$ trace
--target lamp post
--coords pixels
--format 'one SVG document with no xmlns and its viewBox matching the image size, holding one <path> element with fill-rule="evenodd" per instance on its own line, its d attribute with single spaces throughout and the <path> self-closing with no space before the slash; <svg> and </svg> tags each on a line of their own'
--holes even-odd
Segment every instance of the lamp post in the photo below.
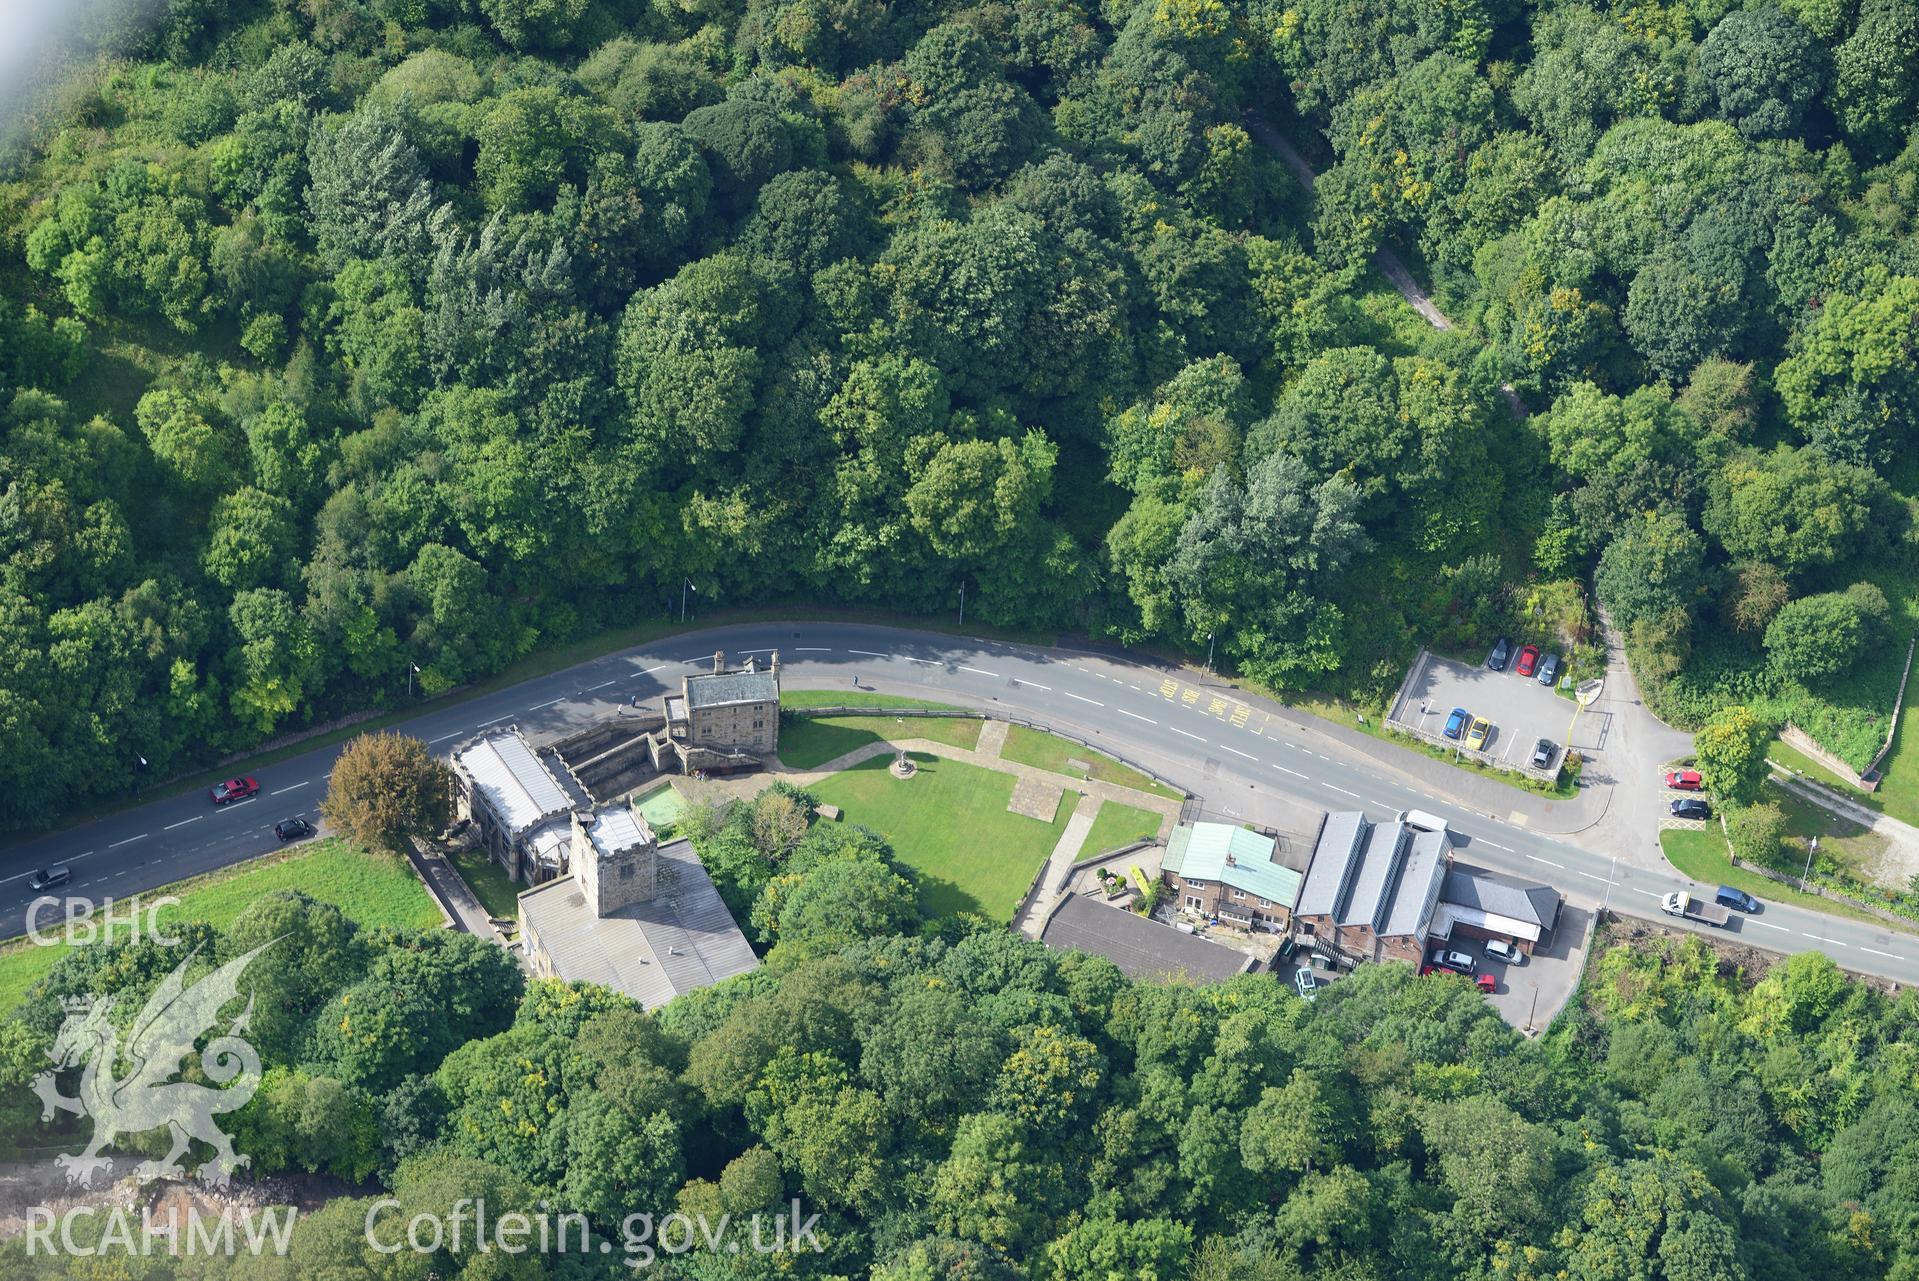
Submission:
<svg viewBox="0 0 1919 1281">
<path fill-rule="evenodd" d="M 680 613 L 680 620 L 682 624 L 686 621 L 687 597 L 688 591 L 696 591 L 689 579 L 683 580 L 682 597 Z"/>
<path fill-rule="evenodd" d="M 135 797 L 140 794 L 141 787 L 142 771 L 148 767 L 149 763 L 145 756 L 136 753 L 137 764 L 135 778 Z"/>
<path fill-rule="evenodd" d="M 960 626 L 963 627 L 964 619 L 965 591 L 965 585 L 963 581 L 959 584 L 959 616 L 958 621 Z"/>
<path fill-rule="evenodd" d="M 409 701 L 413 695 L 414 681 L 413 677 L 421 672 L 417 664 L 410 662 L 408 676 L 408 696 Z"/>
<path fill-rule="evenodd" d="M 1809 842 L 1808 854 L 1802 875 L 1801 882 L 1802 892 L 1806 889 L 1811 864 L 1818 848 L 1818 836 L 1813 836 Z"/>
<path fill-rule="evenodd" d="M 1208 640 L 1209 644 L 1208 657 L 1206 666 L 1206 670 L 1208 677 L 1212 674 L 1215 650 L 1215 633 L 1209 632 Z"/>
</svg>

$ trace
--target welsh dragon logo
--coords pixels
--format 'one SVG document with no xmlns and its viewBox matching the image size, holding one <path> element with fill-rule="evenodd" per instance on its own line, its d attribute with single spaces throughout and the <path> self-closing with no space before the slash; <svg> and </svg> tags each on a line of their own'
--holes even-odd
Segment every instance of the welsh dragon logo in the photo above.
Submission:
<svg viewBox="0 0 1919 1281">
<path fill-rule="evenodd" d="M 93 1119 L 93 1138 L 82 1152 L 55 1157 L 70 1183 L 90 1187 L 96 1173 L 112 1161 L 100 1153 L 120 1135 L 139 1135 L 165 1126 L 171 1133 L 171 1148 L 162 1160 L 141 1162 L 134 1174 L 142 1180 L 182 1176 L 180 1160 L 194 1138 L 216 1149 L 214 1159 L 199 1166 L 194 1174 L 214 1186 L 226 1186 L 235 1170 L 248 1164 L 213 1118 L 244 1106 L 260 1084 L 261 1066 L 256 1051 L 243 1037 L 253 1008 L 252 998 L 223 1035 L 214 1036 L 200 1053 L 202 1071 L 212 1086 L 174 1079 L 201 1034 L 213 1027 L 222 1008 L 237 997 L 240 975 L 273 940 L 229 961 L 188 988 L 183 975 L 198 953 L 189 953 L 158 987 L 127 1031 L 124 1048 L 111 1018 L 112 998 L 68 1003 L 68 1014 L 49 1053 L 56 1067 L 37 1076 L 32 1087 L 43 1103 L 42 1122 L 50 1121 L 59 1110 Z M 77 1098 L 59 1094 L 56 1072 L 83 1065 Z M 131 1067 L 125 1076 L 114 1075 L 122 1060 Z"/>
</svg>

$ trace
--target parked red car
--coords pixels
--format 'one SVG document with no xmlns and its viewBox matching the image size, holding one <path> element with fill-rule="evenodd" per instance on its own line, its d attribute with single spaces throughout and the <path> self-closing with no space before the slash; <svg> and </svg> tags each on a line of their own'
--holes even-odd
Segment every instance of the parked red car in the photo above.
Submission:
<svg viewBox="0 0 1919 1281">
<path fill-rule="evenodd" d="M 1540 656 L 1540 650 L 1535 645 L 1526 645 L 1521 650 L 1518 657 L 1516 670 L 1518 675 L 1522 677 L 1530 677 L 1534 675 Z"/>
<path fill-rule="evenodd" d="M 1672 770 L 1665 773 L 1665 784 L 1672 789 L 1694 791 L 1702 789 L 1702 775 L 1696 770 Z"/>
<path fill-rule="evenodd" d="M 1483 993 L 1490 995 L 1496 993 L 1497 985 L 1494 975 L 1483 973 L 1476 976 L 1474 980 L 1475 984 Z"/>
<path fill-rule="evenodd" d="M 222 805 L 251 798 L 259 792 L 259 785 L 254 777 L 239 777 L 215 785 L 210 791 L 211 800 L 216 805 Z"/>
</svg>

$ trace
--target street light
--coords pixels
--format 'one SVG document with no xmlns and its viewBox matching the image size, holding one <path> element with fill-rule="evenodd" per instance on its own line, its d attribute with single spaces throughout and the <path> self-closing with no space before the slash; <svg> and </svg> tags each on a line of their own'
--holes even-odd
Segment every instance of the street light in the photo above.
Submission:
<svg viewBox="0 0 1919 1281">
<path fill-rule="evenodd" d="M 1813 836 L 1809 842 L 1808 854 L 1801 880 L 1802 891 L 1806 890 L 1807 883 L 1809 876 L 1810 866 L 1818 847 L 1818 836 Z"/>
<path fill-rule="evenodd" d="M 420 673 L 421 669 L 415 664 L 410 662 L 409 667 L 408 680 L 409 684 L 408 689 L 408 696 L 410 701 L 413 694 L 413 679 L 415 675 Z"/>
<path fill-rule="evenodd" d="M 1215 635 L 1213 632 L 1209 632 L 1208 640 L 1209 644 L 1208 659 L 1207 658 L 1206 670 L 1208 677 L 1212 674 L 1215 650 L 1214 647 Z"/>
<path fill-rule="evenodd" d="M 964 621 L 965 587 L 963 580 L 959 586 L 959 624 L 962 628 Z"/>
<path fill-rule="evenodd" d="M 680 615 L 681 624 L 686 621 L 687 599 L 688 591 L 697 591 L 689 580 L 683 580 L 682 597 Z"/>
</svg>

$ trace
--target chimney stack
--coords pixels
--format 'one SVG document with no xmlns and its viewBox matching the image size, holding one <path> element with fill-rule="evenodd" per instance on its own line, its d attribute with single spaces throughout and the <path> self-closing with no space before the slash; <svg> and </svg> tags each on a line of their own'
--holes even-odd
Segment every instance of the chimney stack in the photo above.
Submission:
<svg viewBox="0 0 1919 1281">
<path fill-rule="evenodd" d="M 770 659 L 770 672 L 777 677 L 780 669 L 780 662 L 779 651 L 775 649 L 771 652 Z"/>
<path fill-rule="evenodd" d="M 725 656 L 723 651 L 716 651 L 713 660 L 713 674 L 717 675 L 723 673 L 725 669 L 724 664 Z"/>
</svg>

